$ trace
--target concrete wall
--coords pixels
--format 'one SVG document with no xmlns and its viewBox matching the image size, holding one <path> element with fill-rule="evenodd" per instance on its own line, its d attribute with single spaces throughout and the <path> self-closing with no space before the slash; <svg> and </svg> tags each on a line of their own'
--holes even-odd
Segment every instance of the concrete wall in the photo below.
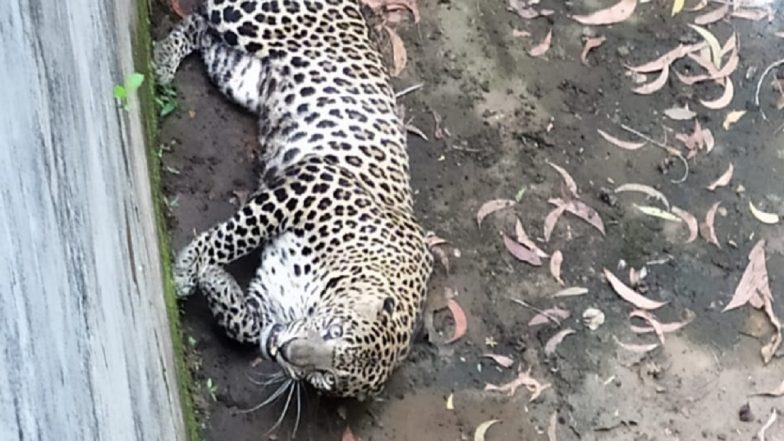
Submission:
<svg viewBox="0 0 784 441">
<path fill-rule="evenodd" d="M 185 436 L 173 361 L 173 353 L 162 291 L 162 278 L 138 100 L 132 97 L 130 113 L 117 108 L 111 88 L 133 71 L 131 39 L 137 23 L 135 0 L 1 0 L 0 5 L 0 440 L 91 440 L 184 440 Z"/>
</svg>

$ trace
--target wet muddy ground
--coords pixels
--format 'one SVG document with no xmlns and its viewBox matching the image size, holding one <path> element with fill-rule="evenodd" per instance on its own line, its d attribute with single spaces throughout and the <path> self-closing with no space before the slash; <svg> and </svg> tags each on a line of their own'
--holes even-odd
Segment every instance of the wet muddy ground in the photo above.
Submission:
<svg viewBox="0 0 784 441">
<path fill-rule="evenodd" d="M 500 420 L 487 431 L 487 440 L 545 440 L 550 417 L 556 411 L 558 440 L 751 440 L 773 411 L 784 412 L 784 398 L 749 396 L 784 381 L 782 350 L 765 366 L 759 352 L 774 331 L 763 314 L 748 307 L 722 313 L 743 273 L 750 249 L 764 238 L 775 312 L 784 317 L 784 226 L 760 224 L 749 212 L 748 201 L 767 211 L 784 215 L 784 138 L 770 74 L 762 86 L 761 99 L 767 122 L 754 104 L 754 89 L 765 66 L 784 55 L 783 21 L 724 20 L 708 27 L 722 43 L 736 31 L 740 39 L 740 65 L 732 76 L 736 96 L 724 110 L 707 110 L 698 100 L 719 97 L 722 87 L 707 82 L 687 87 L 671 77 L 660 91 L 646 96 L 633 93 L 634 81 L 622 66 L 646 63 L 681 43 L 701 41 L 688 27 L 697 13 L 670 15 L 671 3 L 656 0 L 640 5 L 630 20 L 611 26 L 583 27 L 568 16 L 609 5 L 604 1 L 566 2 L 543 0 L 539 6 L 556 10 L 554 15 L 527 20 L 509 11 L 505 0 L 420 1 L 421 21 L 398 28 L 408 50 L 409 65 L 394 82 L 398 90 L 423 82 L 423 88 L 400 98 L 408 118 L 428 136 L 429 142 L 411 134 L 409 142 L 417 212 L 424 226 L 449 241 L 450 271 L 438 268 L 431 285 L 431 294 L 453 289 L 468 318 L 468 333 L 454 344 L 417 343 L 411 359 L 397 372 L 382 399 L 367 404 L 306 397 L 296 440 L 338 440 L 348 425 L 361 440 L 472 440 L 476 426 L 489 419 Z M 166 194 L 170 204 L 172 243 L 179 250 L 193 235 L 234 212 L 237 194 L 254 188 L 255 119 L 224 100 L 206 78 L 198 57 L 191 57 L 177 74 L 178 108 L 161 122 Z M 262 401 L 272 390 L 253 384 L 255 350 L 232 343 L 215 327 L 202 297 L 183 302 L 184 330 L 193 349 L 191 356 L 205 440 L 289 439 L 294 419 L 292 410 L 278 431 L 265 435 L 283 409 L 283 401 L 257 412 L 241 412 Z M 643 355 L 622 348 L 615 342 L 656 343 L 656 336 L 632 334 L 628 315 L 634 308 L 617 296 L 602 276 L 605 267 L 627 282 L 628 267 L 647 267 L 646 295 L 669 302 L 654 313 L 663 322 L 677 321 L 692 313 L 696 318 L 681 331 L 666 334 L 665 345 Z M 672 121 L 661 114 L 665 109 L 688 103 L 715 138 L 715 149 L 689 160 L 689 177 L 680 184 L 684 165 L 651 143 L 636 151 L 622 150 L 598 137 L 597 127 L 629 141 L 636 138 L 618 128 L 622 123 L 655 139 L 686 151 L 673 137 L 675 132 L 690 132 L 694 121 Z M 687 227 L 642 214 L 633 204 L 659 205 L 638 194 L 612 192 L 623 183 L 645 183 L 663 192 L 672 204 L 694 213 L 701 221 L 714 202 L 722 202 L 715 223 L 720 249 L 701 238 L 686 244 Z M 588 287 L 588 295 L 552 299 L 560 288 L 545 264 L 537 268 L 515 260 L 505 249 L 498 231 L 513 235 L 516 216 L 546 252 L 562 250 L 565 285 Z M 547 161 L 563 166 L 575 178 L 581 199 L 600 213 L 606 229 L 605 236 L 572 215 L 562 217 L 547 244 L 542 241 L 544 217 L 553 209 L 547 199 L 563 195 L 562 179 Z M 516 378 L 518 368 L 531 369 L 531 376 L 551 385 L 533 402 L 524 387 L 511 396 L 482 391 L 486 383 L 501 384 Z M 539 310 L 558 306 L 572 313 L 561 325 L 527 326 L 536 312 L 508 299 L 521 299 Z M 518 196 L 522 187 L 526 190 L 515 207 L 492 214 L 477 228 L 476 212 L 485 201 Z M 608 40 L 588 56 L 589 67 L 580 63 L 581 36 L 602 34 Z M 175 16 L 160 3 L 153 18 L 157 38 L 165 34 Z M 607 322 L 593 332 L 580 319 L 589 306 L 602 310 Z M 526 52 L 552 28 L 552 46 L 543 57 L 532 57 Z M 704 189 L 732 163 L 735 171 L 730 185 L 711 192 Z M 575 330 L 549 356 L 543 350 L 548 339 L 565 327 Z M 480 356 L 487 351 L 512 357 L 515 365 L 507 370 Z M 432 111 L 440 115 L 451 136 L 435 140 Z M 448 336 L 453 328 L 447 310 L 436 315 L 436 328 Z M 244 282 L 254 267 L 251 256 L 231 269 Z M 749 111 L 727 131 L 721 123 L 730 110 Z M 768 439 L 784 440 L 784 420 L 768 429 Z M 532 37 L 514 37 L 514 30 L 529 31 Z M 685 74 L 688 62 L 674 65 Z M 454 410 L 445 406 L 451 394 Z"/>
</svg>

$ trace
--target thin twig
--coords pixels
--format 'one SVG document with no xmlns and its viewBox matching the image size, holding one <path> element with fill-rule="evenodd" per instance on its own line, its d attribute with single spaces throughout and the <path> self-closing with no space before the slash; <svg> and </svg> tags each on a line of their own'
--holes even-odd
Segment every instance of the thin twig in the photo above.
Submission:
<svg viewBox="0 0 784 441">
<path fill-rule="evenodd" d="M 764 112 L 760 106 L 760 102 L 759 97 L 761 86 L 764 79 L 771 70 L 779 65 L 784 64 L 784 59 L 780 59 L 767 66 L 761 75 L 756 87 L 755 96 L 755 106 L 759 108 L 762 115 L 763 119 L 767 121 L 767 118 Z"/>
<path fill-rule="evenodd" d="M 679 158 L 683 164 L 685 169 L 683 177 L 677 180 L 671 180 L 672 183 L 679 184 L 685 182 L 689 175 L 689 169 L 688 162 L 681 153 L 665 144 L 653 139 L 642 133 L 624 124 L 620 124 L 622 129 L 637 136 L 646 141 L 664 150 L 669 154 Z"/>
<path fill-rule="evenodd" d="M 420 84 L 413 85 L 404 89 L 400 91 L 395 94 L 396 99 L 398 99 L 408 94 L 416 91 L 420 89 L 424 86 L 424 83 L 418 83 Z"/>
</svg>

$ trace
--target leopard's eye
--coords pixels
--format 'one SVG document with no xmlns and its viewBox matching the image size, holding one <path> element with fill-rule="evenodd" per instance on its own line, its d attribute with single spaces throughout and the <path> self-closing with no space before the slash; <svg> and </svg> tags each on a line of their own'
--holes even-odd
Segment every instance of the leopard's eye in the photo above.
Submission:
<svg viewBox="0 0 784 441">
<path fill-rule="evenodd" d="M 330 340 L 328 339 L 333 339 L 342 337 L 343 333 L 343 326 L 339 323 L 333 323 L 328 327 L 325 339 Z"/>
</svg>

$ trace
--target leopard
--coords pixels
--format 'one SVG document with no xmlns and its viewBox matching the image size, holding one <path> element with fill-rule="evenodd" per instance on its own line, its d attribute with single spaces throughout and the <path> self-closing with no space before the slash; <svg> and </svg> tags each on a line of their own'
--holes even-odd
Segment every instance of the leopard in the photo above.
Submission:
<svg viewBox="0 0 784 441">
<path fill-rule="evenodd" d="M 205 296 L 213 318 L 231 339 L 254 346 L 291 382 L 310 385 L 323 395 L 362 400 L 377 396 L 410 353 L 417 325 L 421 322 L 433 261 L 424 230 L 415 213 L 405 126 L 399 114 L 389 68 L 363 5 L 357 0 L 205 0 L 153 46 L 153 69 L 158 84 L 171 84 L 182 61 L 192 53 L 199 53 L 209 79 L 228 99 L 256 116 L 260 166 L 256 188 L 232 215 L 198 234 L 175 255 L 173 274 L 177 296 L 186 297 L 197 291 Z M 244 290 L 226 268 L 231 263 L 258 250 L 260 259 L 249 285 Z"/>
</svg>

